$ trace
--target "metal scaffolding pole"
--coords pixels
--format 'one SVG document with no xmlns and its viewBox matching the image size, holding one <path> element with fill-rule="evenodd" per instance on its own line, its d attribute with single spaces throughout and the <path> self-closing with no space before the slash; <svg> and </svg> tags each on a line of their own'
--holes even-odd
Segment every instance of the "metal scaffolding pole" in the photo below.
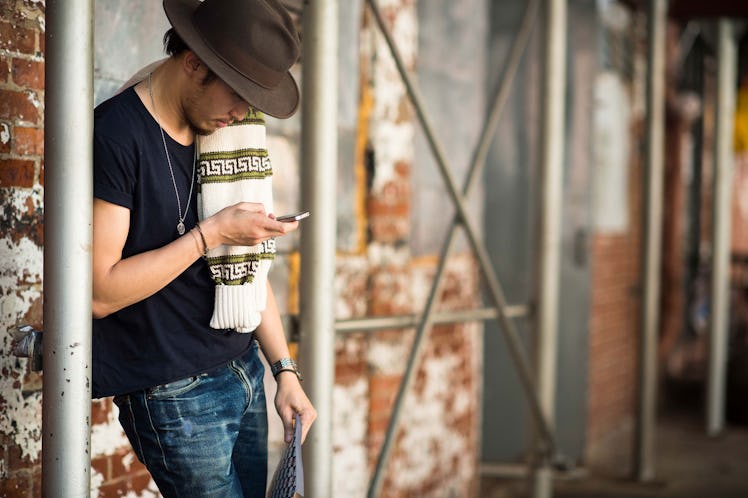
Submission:
<svg viewBox="0 0 748 498">
<path fill-rule="evenodd" d="M 420 315 L 411 314 L 406 315 L 374 317 L 340 320 L 336 321 L 336 332 L 341 333 L 347 333 L 373 331 L 387 329 L 410 328 L 418 326 L 422 320 Z M 499 318 L 499 311 L 494 308 L 478 308 L 461 311 L 454 311 L 432 312 L 431 317 L 431 324 L 444 324 L 492 320 Z M 530 313 L 530 307 L 525 305 L 509 305 L 504 310 L 504 315 L 508 318 L 528 317 Z"/>
<path fill-rule="evenodd" d="M 724 428 L 725 389 L 728 341 L 730 239 L 733 165 L 732 145 L 735 98 L 737 51 L 733 22 L 727 19 L 719 19 L 718 24 L 718 34 L 717 53 L 718 58 L 717 89 L 715 112 L 715 168 L 713 190 L 713 199 L 711 295 L 712 309 L 710 317 L 710 330 L 707 393 L 707 415 L 706 428 L 709 435 L 718 435 Z"/>
<path fill-rule="evenodd" d="M 42 417 L 42 496 L 86 497 L 90 494 L 91 334 L 91 285 L 93 122 L 93 1 L 48 0 L 46 6 L 45 146 L 44 301 L 44 333 L 43 359 L 44 371 Z"/>
<path fill-rule="evenodd" d="M 334 384 L 334 346 L 335 328 L 334 305 L 334 286 L 336 243 L 336 185 L 338 158 L 337 114 L 338 48 L 338 0 L 318 0 L 305 3 L 303 15 L 303 52 L 304 62 L 302 72 L 302 140 L 301 151 L 302 205 L 312 213 L 301 231 L 300 324 L 300 363 L 310 382 L 304 388 L 318 411 L 318 419 L 308 436 L 304 448 L 306 497 L 311 498 L 327 498 L 332 496 L 332 395 Z"/>
<path fill-rule="evenodd" d="M 657 344 L 659 321 L 660 272 L 661 265 L 664 164 L 664 112 L 666 20 L 668 4 L 667 0 L 650 0 L 648 16 L 648 57 L 646 103 L 646 125 L 647 141 L 645 183 L 644 236 L 644 261 L 642 279 L 644 284 L 641 323 L 639 391 L 639 400 L 636 436 L 636 478 L 641 481 L 651 481 L 655 474 L 654 450 L 656 417 L 657 365 Z"/>
<path fill-rule="evenodd" d="M 544 63 L 545 69 L 542 100 L 543 115 L 542 130 L 542 148 L 540 212 L 538 291 L 535 354 L 538 398 L 546 420 L 552 428 L 554 419 L 557 357 L 558 312 L 561 248 L 561 218 L 563 191 L 563 175 L 565 130 L 564 126 L 567 48 L 567 0 L 548 0 L 546 4 L 545 21 L 545 44 Z M 551 463 L 546 460 L 539 462 L 532 475 L 532 497 L 537 498 L 547 498 L 553 495 L 552 472 Z"/>
</svg>

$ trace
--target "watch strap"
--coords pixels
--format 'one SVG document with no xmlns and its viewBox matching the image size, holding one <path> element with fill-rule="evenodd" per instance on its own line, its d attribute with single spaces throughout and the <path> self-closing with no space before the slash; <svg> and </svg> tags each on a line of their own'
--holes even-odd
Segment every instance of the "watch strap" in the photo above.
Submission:
<svg viewBox="0 0 748 498">
<path fill-rule="evenodd" d="M 291 358 L 282 358 L 275 362 L 271 366 L 271 372 L 273 376 L 277 378 L 278 374 L 283 371 L 290 371 L 294 372 L 300 381 L 304 379 L 300 371 L 296 362 Z"/>
</svg>

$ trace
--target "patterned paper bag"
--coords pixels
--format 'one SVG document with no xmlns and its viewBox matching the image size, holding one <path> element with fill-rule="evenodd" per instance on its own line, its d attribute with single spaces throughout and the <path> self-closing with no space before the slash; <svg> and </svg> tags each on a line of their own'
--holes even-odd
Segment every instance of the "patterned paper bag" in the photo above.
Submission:
<svg viewBox="0 0 748 498">
<path fill-rule="evenodd" d="M 301 446 L 302 425 L 299 415 L 295 413 L 295 427 L 293 440 L 288 445 L 274 473 L 268 495 L 269 498 L 293 498 L 298 494 L 303 496 L 304 492 L 304 482 Z"/>
</svg>

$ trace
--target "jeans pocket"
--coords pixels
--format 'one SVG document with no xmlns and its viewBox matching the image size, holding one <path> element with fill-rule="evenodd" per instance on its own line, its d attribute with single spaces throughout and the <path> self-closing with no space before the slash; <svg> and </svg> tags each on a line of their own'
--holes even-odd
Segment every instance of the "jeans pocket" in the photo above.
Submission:
<svg viewBox="0 0 748 498">
<path fill-rule="evenodd" d="M 168 383 L 159 385 L 148 389 L 146 392 L 148 399 L 161 399 L 170 398 L 185 394 L 198 386 L 207 375 L 208 374 L 199 374 L 201 375 L 189 377 Z"/>
</svg>

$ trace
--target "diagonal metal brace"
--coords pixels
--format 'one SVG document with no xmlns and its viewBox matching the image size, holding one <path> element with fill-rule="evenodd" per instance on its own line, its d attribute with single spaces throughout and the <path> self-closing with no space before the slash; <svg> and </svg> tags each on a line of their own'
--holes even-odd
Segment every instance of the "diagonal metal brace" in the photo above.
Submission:
<svg viewBox="0 0 748 498">
<path fill-rule="evenodd" d="M 487 251 L 475 235 L 476 231 L 467 213 L 463 200 L 469 192 L 480 166 L 484 163 L 490 140 L 494 134 L 501 111 L 509 95 L 509 90 L 539 10 L 539 0 L 532 0 L 527 9 L 519 32 L 513 43 L 505 74 L 504 74 L 491 111 L 485 123 L 478 146 L 473 157 L 462 193 L 458 192 L 443 152 L 436 138 L 429 120 L 425 113 L 421 98 L 407 71 L 397 48 L 384 22 L 375 0 L 366 0 L 387 43 L 446 184 L 451 198 L 457 211 L 441 251 L 438 267 L 408 360 L 405 373 L 399 389 L 383 445 L 368 492 L 368 498 L 375 498 L 380 494 L 385 470 L 391 453 L 394 437 L 399 425 L 401 411 L 405 395 L 410 389 L 414 376 L 415 365 L 423 350 L 423 339 L 433 323 L 432 313 L 443 275 L 447 257 L 451 250 L 457 225 L 462 224 L 486 278 L 510 352 L 518 370 L 521 382 L 530 404 L 532 415 L 540 434 L 541 451 L 546 458 L 556 458 L 557 448 L 551 428 L 541 408 L 535 389 L 535 382 L 515 326 L 506 313 L 507 305 L 502 288 L 495 274 Z"/>
</svg>

